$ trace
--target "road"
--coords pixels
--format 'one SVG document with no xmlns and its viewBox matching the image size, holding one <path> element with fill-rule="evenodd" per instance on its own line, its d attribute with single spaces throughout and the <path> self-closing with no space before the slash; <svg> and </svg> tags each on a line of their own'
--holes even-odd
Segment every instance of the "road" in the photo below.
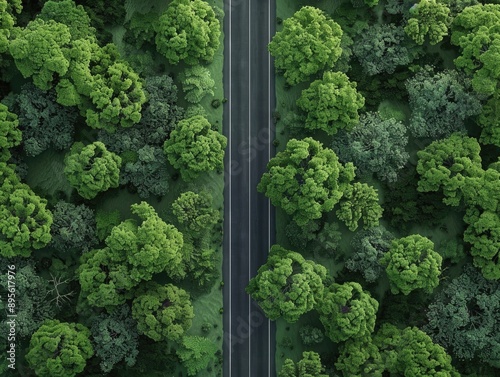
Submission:
<svg viewBox="0 0 500 377">
<path fill-rule="evenodd" d="M 275 325 L 265 318 L 257 304 L 246 294 L 245 289 L 250 279 L 255 276 L 258 268 L 266 262 L 267 255 L 275 237 L 274 212 L 267 198 L 256 191 L 256 187 L 274 151 L 272 144 L 274 137 L 272 113 L 275 107 L 274 80 L 274 67 L 266 46 L 274 34 L 275 12 L 274 0 L 225 0 L 225 29 L 224 93 L 228 101 L 224 106 L 224 133 L 228 138 L 228 148 L 226 152 L 225 193 L 224 256 L 224 377 L 275 377 Z"/>
</svg>

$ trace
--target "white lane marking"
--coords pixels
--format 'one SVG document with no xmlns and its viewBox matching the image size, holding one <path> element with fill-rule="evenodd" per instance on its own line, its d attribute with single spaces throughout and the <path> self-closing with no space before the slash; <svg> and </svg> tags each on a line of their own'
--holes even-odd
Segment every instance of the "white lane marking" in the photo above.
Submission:
<svg viewBox="0 0 500 377">
<path fill-rule="evenodd" d="M 249 59 L 248 74 L 248 113 L 248 127 L 249 149 L 252 150 L 251 141 L 251 0 L 249 0 L 248 23 L 248 37 L 249 41 L 248 46 Z M 249 239 L 248 260 L 248 279 L 250 282 L 251 276 L 251 194 L 251 162 L 252 158 L 248 158 L 248 168 L 249 174 L 248 181 L 249 187 L 248 191 L 249 195 L 248 210 L 248 235 Z M 251 322 L 251 298 L 249 294 L 248 299 L 248 306 L 249 310 L 248 314 L 249 334 L 249 342 L 248 346 L 249 352 L 248 364 L 249 370 L 249 377 L 251 377 L 251 330 L 250 326 Z"/>
<path fill-rule="evenodd" d="M 229 194 L 229 281 L 229 347 L 229 377 L 232 375 L 232 207 L 232 188 L 231 190 L 232 180 L 231 162 L 232 156 L 232 83 L 232 38 L 231 34 L 232 28 L 232 1 L 229 0 L 229 130 L 228 134 L 229 138 L 229 160 L 228 158 L 229 166 L 229 188 L 228 186 Z"/>
<path fill-rule="evenodd" d="M 271 58 L 269 52 L 268 53 L 268 114 L 268 133 L 269 137 L 268 144 L 268 160 L 272 159 L 271 158 L 271 94 Z M 271 377 L 271 322 L 268 318 L 268 377 Z M 268 253 L 271 246 L 271 210 L 270 201 L 268 198 L 267 202 L 268 208 L 268 224 L 269 228 L 268 233 Z M 268 23 L 269 43 L 271 40 L 271 1 L 269 0 L 268 3 Z"/>
</svg>

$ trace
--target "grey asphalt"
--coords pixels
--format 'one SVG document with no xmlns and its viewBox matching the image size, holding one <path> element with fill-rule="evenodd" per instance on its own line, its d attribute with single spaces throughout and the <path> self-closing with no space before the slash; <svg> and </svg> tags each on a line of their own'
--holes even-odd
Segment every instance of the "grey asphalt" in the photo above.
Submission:
<svg viewBox="0 0 500 377">
<path fill-rule="evenodd" d="M 269 160 L 274 154 L 272 143 L 274 136 L 272 113 L 275 107 L 274 82 L 274 68 L 267 49 L 267 44 L 274 33 L 275 15 L 275 0 L 225 0 L 225 29 L 224 92 L 228 101 L 224 106 L 224 133 L 228 138 L 225 163 L 225 176 L 224 271 L 224 377 L 275 377 L 275 327 L 264 315 L 256 303 L 246 294 L 245 289 L 250 279 L 255 276 L 259 267 L 266 262 L 270 246 L 275 242 L 274 212 L 267 198 L 255 190 Z"/>
</svg>

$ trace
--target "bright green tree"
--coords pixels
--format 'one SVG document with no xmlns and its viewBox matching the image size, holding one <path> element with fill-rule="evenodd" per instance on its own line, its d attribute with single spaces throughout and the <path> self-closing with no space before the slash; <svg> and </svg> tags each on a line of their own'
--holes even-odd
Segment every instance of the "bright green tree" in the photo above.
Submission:
<svg viewBox="0 0 500 377">
<path fill-rule="evenodd" d="M 349 183 L 354 177 L 354 166 L 349 163 L 344 166 L 340 164 L 337 157 L 333 151 L 323 147 L 321 143 L 311 138 L 300 140 L 292 139 L 288 142 L 284 151 L 278 153 L 267 165 L 267 172 L 263 175 L 257 188 L 259 192 L 263 192 L 271 200 L 272 204 L 283 209 L 287 214 L 292 216 L 294 220 L 300 227 L 312 220 L 321 218 L 322 214 L 331 210 L 338 203 Z"/>
<path fill-rule="evenodd" d="M 191 326 L 194 315 L 189 293 L 171 284 L 161 285 L 151 282 L 139 288 L 134 299 L 132 306 L 132 316 L 137 322 L 137 327 L 140 334 L 143 334 L 155 341 L 167 340 L 176 341 L 180 341 L 186 332 Z"/>
<path fill-rule="evenodd" d="M 362 338 L 358 339 L 349 339 L 340 347 L 340 355 L 335 364 L 336 369 L 342 372 L 344 377 L 382 377 L 385 369 L 381 355 L 377 346 L 372 342 L 371 338 Z"/>
<path fill-rule="evenodd" d="M 202 99 L 208 95 L 213 96 L 214 92 L 215 81 L 211 78 L 210 71 L 205 67 L 197 65 L 195 66 L 186 68 L 181 75 L 182 87 L 186 100 L 191 103 L 199 103 Z"/>
<path fill-rule="evenodd" d="M 227 138 L 217 131 L 212 130 L 211 125 L 207 119 L 202 116 L 194 116 L 194 117 L 183 120 L 178 123 L 175 129 L 171 132 L 170 137 L 164 144 L 164 151 L 173 167 L 179 170 L 183 179 L 189 181 L 198 177 L 200 173 L 223 169 L 224 150 L 227 144 Z"/>
<path fill-rule="evenodd" d="M 304 351 L 302 354 L 302 358 L 296 364 L 290 359 L 286 359 L 281 370 L 278 374 L 278 377 L 328 377 L 328 375 L 324 374 L 324 368 L 321 362 L 320 356 L 318 353 L 311 351 Z"/>
<path fill-rule="evenodd" d="M 19 184 L 7 191 L 2 191 L 0 195 L 0 254 L 5 257 L 23 256 L 26 257 L 30 255 L 33 249 L 40 249 L 46 246 L 50 243 L 51 239 L 50 229 L 53 221 L 52 214 L 46 207 L 48 201 L 39 197 L 25 184 Z M 3 185 L 2 189 L 7 188 Z"/>
<path fill-rule="evenodd" d="M 22 9 L 22 0 L 0 0 L 0 68 L 3 64 L 1 54 L 7 53 L 9 49 L 9 41 L 13 30 L 16 23 L 16 14 L 20 13 Z"/>
<path fill-rule="evenodd" d="M 392 118 L 386 119 L 382 119 L 378 113 L 370 112 L 360 115 L 360 122 L 349 131 L 341 131 L 335 137 L 332 144 L 332 148 L 342 162 L 352 162 L 356 167 L 356 176 L 363 176 L 376 174 L 379 179 L 390 182 L 394 182 L 398 179 L 398 174 L 408 161 L 410 156 L 405 150 L 408 142 L 408 138 L 405 125 L 403 123 Z"/>
<path fill-rule="evenodd" d="M 340 342 L 350 339 L 366 338 L 374 331 L 376 315 L 379 305 L 377 301 L 371 297 L 370 293 L 362 289 L 361 285 L 355 282 L 349 282 L 342 284 L 338 284 L 334 283 L 324 290 L 322 297 L 318 301 L 316 309 L 319 313 L 321 321 L 325 328 L 327 336 L 334 342 Z"/>
<path fill-rule="evenodd" d="M 203 370 L 205 370 L 212 361 L 214 361 L 218 346 L 210 339 L 198 336 L 185 336 L 176 350 L 177 355 L 181 361 L 183 366 L 187 369 L 188 376 L 194 376 Z"/>
<path fill-rule="evenodd" d="M 79 194 L 86 199 L 92 199 L 99 193 L 118 186 L 121 163 L 121 158 L 113 153 L 108 151 L 103 143 L 99 142 L 95 142 L 86 146 L 80 142 L 76 142 L 71 148 L 70 152 L 66 155 L 64 172 L 70 184 L 75 187 Z"/>
<path fill-rule="evenodd" d="M 305 6 L 283 22 L 283 29 L 275 34 L 269 46 L 269 51 L 274 58 L 277 69 L 283 71 L 288 84 L 294 85 L 307 80 L 311 76 L 324 69 L 332 68 L 341 55 L 342 51 L 340 45 L 343 32 L 339 25 L 331 19 L 321 10 L 310 6 Z"/>
<path fill-rule="evenodd" d="M 500 91 L 495 91 L 495 92 L 482 107 L 481 112 L 478 118 L 478 122 L 482 128 L 481 134 L 479 140 L 483 144 L 492 144 L 496 146 L 500 146 L 500 128 L 497 121 L 500 116 Z"/>
<path fill-rule="evenodd" d="M 197 65 L 200 61 L 208 63 L 212 61 L 215 53 L 219 46 L 220 28 L 220 24 L 211 6 L 206 2 L 202 0 L 174 0 L 169 5 L 167 9 L 160 17 L 154 26 L 156 34 L 155 41 L 158 52 L 165 56 L 171 64 L 178 64 L 181 60 L 190 65 Z"/>
<path fill-rule="evenodd" d="M 22 136 L 21 132 L 18 128 L 19 123 L 18 118 L 16 114 L 10 112 L 8 108 L 4 104 L 0 103 L 0 149 L 6 149 L 14 147 L 21 143 Z M 5 155 L 8 156 L 8 154 Z"/>
<path fill-rule="evenodd" d="M 388 252 L 384 254 L 380 261 L 382 265 L 386 266 L 386 272 L 389 278 L 392 293 L 396 294 L 401 292 L 405 295 L 416 289 L 423 288 L 427 293 L 431 293 L 439 284 L 439 277 L 441 270 L 442 257 L 434 250 L 434 243 L 427 238 L 420 235 L 411 235 L 393 241 Z"/>
<path fill-rule="evenodd" d="M 476 139 L 457 133 L 456 133 L 445 139 L 436 141 L 417 153 L 418 157 L 417 171 L 420 175 L 420 179 L 418 183 L 418 191 L 423 192 L 442 191 L 445 197 L 442 201 L 449 205 L 458 206 L 463 197 L 463 191 L 468 182 L 465 178 L 472 177 L 481 177 L 483 173 L 480 154 L 480 147 Z"/>
<path fill-rule="evenodd" d="M 426 36 L 428 36 L 430 44 L 434 45 L 440 42 L 448 33 L 448 27 L 450 24 L 450 9 L 442 3 L 435 0 L 421 0 L 410 8 L 410 16 L 405 27 L 406 32 L 417 44 L 422 45 Z"/>
<path fill-rule="evenodd" d="M 409 130 L 414 137 L 427 137 L 435 139 L 447 137 L 454 132 L 465 131 L 464 121 L 469 117 L 478 115 L 481 110 L 481 104 L 476 94 L 472 93 L 470 80 L 454 70 L 447 70 L 433 74 L 432 69 L 424 69 L 406 81 L 405 85 L 408 92 L 410 107 L 412 111 L 409 126 Z"/>
<path fill-rule="evenodd" d="M 94 353 L 93 347 L 89 339 L 90 335 L 90 331 L 84 326 L 78 323 L 67 323 L 56 320 L 47 320 L 33 335 L 30 341 L 29 350 L 25 357 L 29 365 L 39 377 L 73 377 L 84 370 L 87 361 Z"/>
<path fill-rule="evenodd" d="M 274 320 L 281 317 L 289 323 L 297 322 L 301 315 L 313 309 L 315 305 L 321 298 L 324 287 L 323 282 L 326 278 L 326 268 L 310 260 L 306 260 L 298 253 L 285 249 L 275 244 L 271 249 L 267 262 L 259 268 L 256 276 L 250 280 L 246 290 L 260 306 L 268 318 Z"/>
<path fill-rule="evenodd" d="M 65 54 L 71 39 L 70 29 L 65 25 L 52 20 L 45 21 L 39 18 L 32 21 L 24 28 L 17 33 L 16 38 L 11 41 L 9 45 L 9 51 L 13 58 L 18 69 L 25 78 L 32 77 L 34 84 L 42 90 L 48 90 L 53 86 L 56 76 L 63 76 L 68 72 L 69 64 L 68 58 Z"/>
<path fill-rule="evenodd" d="M 212 196 L 207 192 L 196 193 L 191 191 L 183 192 L 173 203 L 172 206 L 173 213 L 177 218 L 178 221 L 189 229 L 195 232 L 198 232 L 204 229 L 207 229 L 216 224 L 220 218 L 220 214 L 212 205 Z"/>
<path fill-rule="evenodd" d="M 382 215 L 383 209 L 379 203 L 378 191 L 375 188 L 364 183 L 355 182 L 347 187 L 339 203 L 339 208 L 336 212 L 337 218 L 343 222 L 351 231 L 355 231 L 358 227 L 360 220 L 362 220 L 364 230 L 379 225 L 379 220 Z"/>
<path fill-rule="evenodd" d="M 356 91 L 356 83 L 349 81 L 349 78 L 343 72 L 325 72 L 322 79 L 314 81 L 307 89 L 303 90 L 300 97 L 297 101 L 297 105 L 306 115 L 304 127 L 310 130 L 323 130 L 329 135 L 335 135 L 339 129 L 351 130 L 358 123 L 359 119 L 358 111 L 363 107 L 365 102 L 363 96 Z"/>
</svg>

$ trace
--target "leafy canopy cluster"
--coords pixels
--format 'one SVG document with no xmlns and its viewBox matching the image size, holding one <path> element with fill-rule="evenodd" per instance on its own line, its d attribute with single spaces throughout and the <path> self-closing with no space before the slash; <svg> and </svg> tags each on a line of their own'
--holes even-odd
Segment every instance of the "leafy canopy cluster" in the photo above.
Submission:
<svg viewBox="0 0 500 377">
<path fill-rule="evenodd" d="M 435 0 L 421 0 L 410 8 L 410 16 L 405 27 L 405 31 L 417 44 L 422 45 L 427 35 L 429 38 L 429 42 L 432 46 L 438 43 L 448 34 L 448 27 L 450 23 L 450 9 L 444 4 Z"/>
<path fill-rule="evenodd" d="M 169 161 L 173 167 L 179 170 L 182 177 L 185 181 L 190 181 L 196 179 L 202 172 L 206 172 L 223 169 L 224 150 L 227 144 L 227 138 L 219 132 L 213 130 L 209 121 L 202 116 L 199 115 L 180 121 L 170 135 L 169 139 L 164 142 L 164 151 Z"/>
<path fill-rule="evenodd" d="M 302 359 L 295 363 L 290 359 L 285 359 L 282 367 L 279 373 L 278 372 L 278 377 L 307 377 L 311 376 L 318 377 L 328 377 L 328 375 L 323 373 L 325 368 L 323 366 L 321 362 L 320 356 L 318 353 L 311 351 L 304 351 L 302 354 Z"/>
<path fill-rule="evenodd" d="M 65 158 L 65 165 L 64 172 L 70 184 L 77 190 L 80 195 L 86 199 L 91 199 L 97 196 L 98 193 L 103 192 L 109 189 L 118 187 L 121 162 L 121 158 L 113 153 L 108 151 L 103 143 L 98 141 L 86 146 L 80 142 L 73 144 L 70 151 Z"/>
<path fill-rule="evenodd" d="M 339 25 L 331 19 L 321 10 L 310 6 L 304 6 L 291 17 L 283 21 L 283 29 L 275 34 L 268 47 L 271 54 L 275 59 L 276 68 L 284 72 L 284 76 L 288 84 L 294 85 L 307 80 L 311 76 L 324 69 L 332 68 L 341 55 L 342 51 L 340 45 L 343 32 Z"/>
<path fill-rule="evenodd" d="M 31 337 L 29 348 L 26 358 L 31 368 L 36 372 L 37 376 L 44 377 L 73 377 L 84 370 L 87 361 L 94 353 L 92 345 L 89 339 L 90 335 L 89 329 L 79 323 L 67 323 L 56 320 L 47 320 Z"/>
<path fill-rule="evenodd" d="M 381 265 L 386 266 L 386 272 L 390 282 L 392 293 L 396 294 L 401 292 L 405 295 L 416 289 L 422 288 L 425 292 L 430 293 L 439 285 L 439 276 L 441 272 L 442 257 L 434 250 L 434 243 L 427 238 L 420 235 L 411 235 L 400 239 L 393 240 L 388 252 L 384 254 L 380 260 Z"/>
<path fill-rule="evenodd" d="M 302 91 L 300 98 L 296 102 L 299 109 L 303 111 L 306 115 L 304 127 L 309 130 L 323 130 L 329 135 L 335 135 L 339 129 L 351 130 L 358 123 L 359 119 L 358 111 L 364 106 L 364 99 L 362 95 L 356 91 L 356 83 L 349 81 L 349 78 L 343 72 L 325 72 L 322 79 L 312 82 L 308 88 Z"/>
<path fill-rule="evenodd" d="M 321 143 L 311 138 L 306 138 L 302 140 L 291 139 L 287 144 L 286 148 L 271 159 L 267 166 L 267 171 L 262 177 L 257 189 L 271 199 L 272 204 L 281 208 L 301 227 L 311 221 L 321 218 L 323 213 L 331 211 L 336 204 L 340 202 L 340 208 L 337 212 L 337 216 L 351 229 L 356 229 L 361 218 L 364 222 L 365 227 L 378 225 L 378 220 L 383 212 L 378 202 L 377 191 L 368 185 L 359 183 L 349 184 L 355 177 L 353 163 L 340 164 L 336 155 L 331 149 L 323 148 Z"/>
<path fill-rule="evenodd" d="M 133 204 L 130 211 L 142 221 L 138 224 L 132 218 L 123 222 L 113 228 L 110 235 L 105 239 L 106 246 L 102 249 L 97 249 L 83 255 L 78 273 L 83 295 L 92 306 L 103 307 L 107 309 L 123 304 L 131 295 L 131 289 L 138 285 L 141 281 L 149 281 L 155 274 L 166 272 L 171 276 L 183 275 L 181 250 L 183 245 L 183 235 L 173 226 L 165 223 L 150 205 L 145 202 L 138 204 Z"/>
<path fill-rule="evenodd" d="M 290 323 L 296 322 L 301 315 L 312 310 L 322 295 L 324 287 L 323 282 L 326 278 L 326 268 L 310 260 L 306 260 L 298 253 L 287 250 L 275 244 L 271 249 L 267 262 L 259 268 L 256 276 L 250 280 L 246 290 L 254 300 L 258 302 L 267 317 L 273 320 L 281 317 L 286 321 Z"/>
</svg>

